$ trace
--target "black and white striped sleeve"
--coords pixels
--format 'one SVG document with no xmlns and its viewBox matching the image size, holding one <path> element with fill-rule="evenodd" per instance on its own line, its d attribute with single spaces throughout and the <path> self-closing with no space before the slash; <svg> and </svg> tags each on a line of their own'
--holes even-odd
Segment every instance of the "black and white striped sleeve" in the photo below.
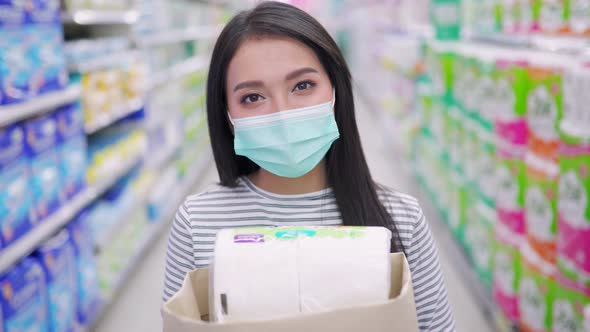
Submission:
<svg viewBox="0 0 590 332">
<path fill-rule="evenodd" d="M 169 235 L 167 254 L 166 258 L 165 275 L 163 296 L 163 300 L 166 301 L 172 297 L 181 287 L 185 277 L 189 272 L 195 269 L 193 249 L 193 243 L 191 231 L 190 219 L 185 202 L 179 208 L 175 216 Z"/>
<path fill-rule="evenodd" d="M 408 262 L 410 266 L 415 296 L 416 307 L 419 327 L 421 332 L 455 332 L 455 325 L 453 315 L 448 301 L 446 288 L 444 279 L 439 262 L 438 253 L 430 228 L 421 209 L 419 209 L 414 229 L 412 233 L 411 245 L 407 248 Z"/>
</svg>

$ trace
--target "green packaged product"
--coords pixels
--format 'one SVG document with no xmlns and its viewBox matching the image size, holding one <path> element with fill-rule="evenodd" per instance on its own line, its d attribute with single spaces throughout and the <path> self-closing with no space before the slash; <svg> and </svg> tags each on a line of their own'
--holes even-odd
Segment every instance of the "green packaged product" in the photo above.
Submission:
<svg viewBox="0 0 590 332">
<path fill-rule="evenodd" d="M 584 307 L 590 303 L 590 289 L 589 289 L 560 276 L 558 276 L 556 282 L 551 283 L 553 296 L 553 301 L 551 305 L 551 321 L 552 331 L 584 332 L 584 317 L 583 313 Z"/>
</svg>

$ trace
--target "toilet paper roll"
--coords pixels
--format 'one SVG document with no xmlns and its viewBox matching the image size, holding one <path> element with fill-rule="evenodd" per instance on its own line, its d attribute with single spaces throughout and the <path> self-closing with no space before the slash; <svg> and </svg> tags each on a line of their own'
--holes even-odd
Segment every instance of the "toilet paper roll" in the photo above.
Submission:
<svg viewBox="0 0 590 332">
<path fill-rule="evenodd" d="M 219 232 L 216 243 L 214 264 L 211 270 L 212 276 L 212 305 L 211 312 L 215 321 L 237 321 L 255 318 L 260 319 L 266 319 L 295 314 L 300 311 L 299 294 L 299 287 L 297 275 L 296 253 L 297 245 L 296 241 L 277 241 L 255 230 L 250 231 L 246 229 L 242 231 L 226 230 Z"/>
<path fill-rule="evenodd" d="M 297 258 L 299 269 L 300 299 L 302 312 L 315 312 L 383 302 L 388 300 L 391 284 L 391 269 L 389 257 L 391 232 L 384 228 L 368 228 L 343 227 L 334 229 L 319 229 L 317 236 L 300 238 Z"/>
<path fill-rule="evenodd" d="M 304 312 L 314 312 L 386 301 L 389 297 L 391 268 L 389 257 L 391 232 L 384 228 L 352 227 L 279 227 L 275 228 L 248 228 L 221 231 L 217 238 L 212 276 L 213 283 L 211 298 L 213 318 L 217 322 L 276 318 Z"/>
</svg>

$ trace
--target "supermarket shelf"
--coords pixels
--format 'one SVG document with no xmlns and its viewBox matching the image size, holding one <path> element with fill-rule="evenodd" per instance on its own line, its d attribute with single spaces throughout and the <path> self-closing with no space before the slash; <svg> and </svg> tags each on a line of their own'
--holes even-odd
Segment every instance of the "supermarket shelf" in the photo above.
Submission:
<svg viewBox="0 0 590 332">
<path fill-rule="evenodd" d="M 99 254 L 101 252 L 108 246 L 117 235 L 119 231 L 123 228 L 125 224 L 133 220 L 130 216 L 140 208 L 145 206 L 151 188 L 155 181 L 153 180 L 146 184 L 138 191 L 142 193 L 136 197 L 134 200 L 125 210 L 120 216 L 116 222 L 111 225 L 107 226 L 108 230 L 107 230 L 96 240 L 95 247 L 95 252 Z"/>
<path fill-rule="evenodd" d="M 51 111 L 60 106 L 66 104 L 76 101 L 80 98 L 81 93 L 81 89 L 79 85 L 71 85 L 63 90 L 47 93 L 33 98 L 25 102 L 17 104 L 5 106 L 0 106 L 0 126 L 2 126 L 30 117 Z"/>
<path fill-rule="evenodd" d="M 101 306 L 98 313 L 85 332 L 94 330 L 100 322 L 102 318 L 105 314 L 109 307 L 114 301 L 134 272 L 145 257 L 145 253 L 151 249 L 153 244 L 169 227 L 176 211 L 178 205 L 198 182 L 202 174 L 211 164 L 213 160 L 211 155 L 207 153 L 194 169 L 188 178 L 183 181 L 181 188 L 177 191 L 177 195 L 172 201 L 178 204 L 172 204 L 169 211 L 165 213 L 163 218 L 154 223 L 147 232 L 146 236 L 139 246 L 137 251 L 129 261 L 126 268 L 121 273 L 112 290 L 111 295 L 100 300 Z"/>
<path fill-rule="evenodd" d="M 180 149 L 181 145 L 180 143 L 169 148 L 164 151 L 159 153 L 155 156 L 149 158 L 149 160 L 146 160 L 146 166 L 152 169 L 157 170 L 163 170 L 165 166 L 169 164 L 170 162 Z"/>
<path fill-rule="evenodd" d="M 19 260 L 34 251 L 40 243 L 50 237 L 71 221 L 82 209 L 104 193 L 123 176 L 129 172 L 140 160 L 139 155 L 135 158 L 130 160 L 111 172 L 112 176 L 88 187 L 80 193 L 72 200 L 25 235 L 14 243 L 0 251 L 0 273 L 4 272 Z"/>
<path fill-rule="evenodd" d="M 478 303 L 480 309 L 488 321 L 489 325 L 499 332 L 518 331 L 515 326 L 508 325 L 500 317 L 498 309 L 494 302 L 491 294 L 480 281 L 473 266 L 471 264 L 469 258 L 457 242 L 454 236 L 448 226 L 442 219 L 442 217 L 425 189 L 420 183 L 417 176 L 416 171 L 409 163 L 401 163 L 400 168 L 404 173 L 405 177 L 410 181 L 410 187 L 419 188 L 417 197 L 420 202 L 425 214 L 429 216 L 429 220 L 434 232 L 438 233 L 437 243 L 439 248 L 447 252 L 446 257 L 453 257 L 453 261 L 456 265 L 454 269 L 460 271 L 463 278 L 463 282 Z M 388 136 L 395 132 L 395 123 L 392 116 L 378 107 L 370 98 L 367 90 L 358 85 L 357 94 L 368 104 L 370 109 L 375 110 L 374 116 L 378 117 L 381 128 Z M 396 139 L 391 139 L 392 147 L 397 154 L 403 148 L 399 143 L 395 145 Z"/>
<path fill-rule="evenodd" d="M 135 98 L 114 112 L 106 113 L 101 117 L 93 123 L 85 125 L 85 132 L 90 135 L 99 131 L 113 124 L 126 117 L 143 109 L 144 101 L 140 98 Z"/>
<path fill-rule="evenodd" d="M 590 54 L 590 42 L 589 38 L 561 36 L 535 35 L 504 34 L 502 33 L 482 34 L 473 32 L 465 32 L 462 38 L 470 41 L 494 44 L 502 46 L 528 49 L 538 51 L 568 54 Z"/>
<path fill-rule="evenodd" d="M 78 10 L 78 11 L 62 13 L 62 22 L 66 24 L 91 25 L 129 25 L 133 24 L 138 20 L 139 16 L 138 12 L 134 10 L 122 11 L 94 10 Z"/>
<path fill-rule="evenodd" d="M 210 26 L 191 27 L 186 29 L 180 29 L 160 32 L 136 38 L 136 44 L 140 47 L 149 47 L 163 44 L 183 42 L 192 41 L 202 39 L 211 39 L 216 38 L 223 28 L 223 25 L 212 25 Z"/>
<path fill-rule="evenodd" d="M 123 64 L 128 63 L 133 60 L 140 56 L 141 52 L 134 50 L 126 50 L 118 52 L 111 54 L 107 54 L 91 60 L 79 63 L 70 64 L 68 68 L 70 72 L 83 73 L 95 71 L 103 69 L 117 66 Z"/>
<path fill-rule="evenodd" d="M 175 80 L 202 69 L 206 68 L 209 62 L 209 58 L 204 56 L 195 56 L 173 66 L 167 70 L 155 74 L 151 82 L 150 88 L 153 89 L 164 84 Z"/>
</svg>

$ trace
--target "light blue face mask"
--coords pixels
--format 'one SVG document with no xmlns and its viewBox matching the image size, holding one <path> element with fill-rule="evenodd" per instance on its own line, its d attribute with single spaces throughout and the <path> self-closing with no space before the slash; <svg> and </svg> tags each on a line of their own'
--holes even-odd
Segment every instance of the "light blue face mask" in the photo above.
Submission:
<svg viewBox="0 0 590 332">
<path fill-rule="evenodd" d="M 324 157 L 335 140 L 339 138 L 339 133 L 333 109 L 335 99 L 335 95 L 332 101 L 325 103 L 308 107 L 278 112 L 266 115 L 230 120 L 234 126 L 234 148 L 237 155 L 245 156 L 265 170 L 282 177 L 295 178 L 303 176 L 312 170 Z"/>
</svg>

